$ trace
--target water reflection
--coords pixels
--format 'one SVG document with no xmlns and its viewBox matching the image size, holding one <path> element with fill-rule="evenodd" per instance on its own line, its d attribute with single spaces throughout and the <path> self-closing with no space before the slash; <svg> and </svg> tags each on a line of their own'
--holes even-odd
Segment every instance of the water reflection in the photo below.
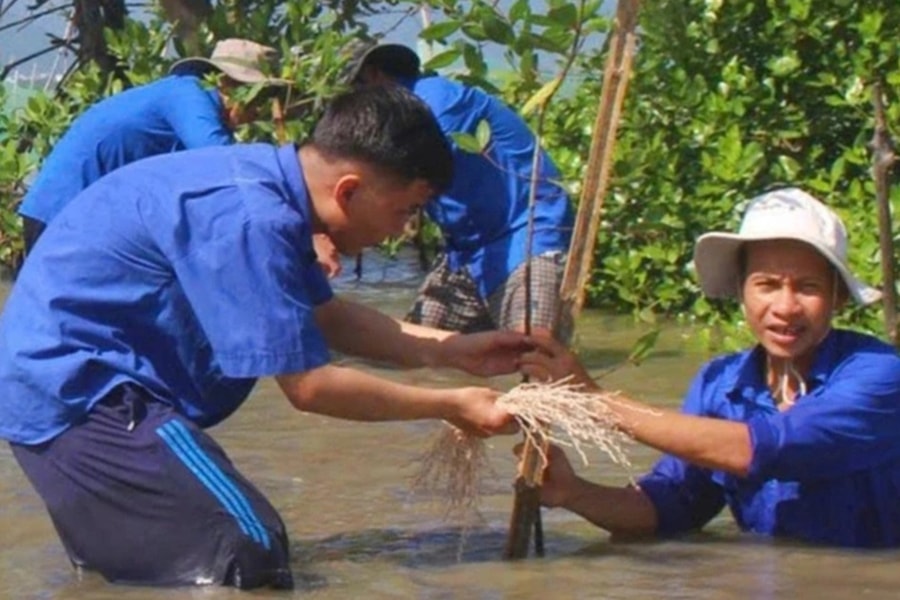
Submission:
<svg viewBox="0 0 900 600">
<path fill-rule="evenodd" d="M 900 553 L 842 551 L 773 543 L 737 533 L 729 515 L 723 513 L 703 533 L 685 539 L 648 543 L 611 543 L 603 533 L 565 512 L 543 511 L 547 557 L 511 563 L 500 560 L 512 502 L 513 438 L 492 439 L 488 453 L 496 475 L 482 488 L 481 520 L 466 527 L 444 520 L 442 504 L 410 493 L 410 480 L 440 425 L 430 423 L 356 424 L 293 411 L 271 380 L 264 380 L 238 414 L 212 432 L 241 470 L 261 487 L 281 513 L 291 534 L 297 590 L 291 594 L 260 591 L 245 594 L 220 588 L 165 590 L 109 586 L 95 575 L 73 573 L 40 502 L 13 461 L 7 446 L 0 447 L 0 598 L 131 600 L 310 597 L 314 598 L 541 599 L 753 598 L 763 600 L 794 597 L 843 598 L 851 596 L 894 597 L 899 578 L 895 564 Z M 665 331 L 655 352 L 642 366 L 617 369 L 605 379 L 605 385 L 664 406 L 676 406 L 703 356 L 685 351 L 684 332 L 673 328 Z M 369 252 L 364 259 L 362 280 L 354 280 L 351 262 L 336 286 L 339 292 L 399 316 L 406 311 L 420 278 L 411 257 L 390 263 Z M 640 332 L 630 320 L 589 313 L 579 323 L 578 347 L 596 375 L 621 362 Z M 451 371 L 401 371 L 359 366 L 405 382 L 442 386 L 473 381 Z M 629 475 L 600 455 L 579 468 L 586 477 L 612 484 L 624 483 Z M 633 445 L 630 455 L 637 474 L 650 465 L 657 455 L 649 449 Z M 492 383 L 502 388 L 516 384 L 516 378 L 500 378 Z M 0 299 L 4 298 L 9 284 L 0 284 Z"/>
</svg>

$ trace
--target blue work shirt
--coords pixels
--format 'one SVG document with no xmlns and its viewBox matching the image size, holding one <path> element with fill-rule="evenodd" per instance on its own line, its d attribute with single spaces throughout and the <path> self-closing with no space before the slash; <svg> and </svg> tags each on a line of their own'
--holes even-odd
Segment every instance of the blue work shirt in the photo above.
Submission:
<svg viewBox="0 0 900 600">
<path fill-rule="evenodd" d="M 204 88 L 196 75 L 175 75 L 110 96 L 94 105 L 77 118 L 44 160 L 38 173 L 19 207 L 19 213 L 47 224 L 80 192 L 104 175 L 124 165 L 146 157 L 180 150 L 233 143 L 233 135 L 224 122 L 222 101 L 217 90 Z"/>
<path fill-rule="evenodd" d="M 465 267 L 479 286 L 479 292 L 486 297 L 498 287 L 527 257 L 555 251 L 564 252 L 568 250 L 575 214 L 566 192 L 560 185 L 561 174 L 543 149 L 539 151 L 538 181 L 534 214 L 534 235 L 530 253 L 527 246 L 530 189 L 536 139 L 522 118 L 499 100 L 481 90 L 454 82 L 439 76 L 428 76 L 401 82 L 429 106 L 453 148 L 454 176 L 450 189 L 426 207 L 427 214 L 440 228 L 445 239 L 449 267 L 455 271 Z M 449 135 L 460 131 L 474 135 L 481 120 L 487 120 L 491 130 L 490 144 L 483 155 L 463 151 Z"/>
<path fill-rule="evenodd" d="M 808 390 L 788 409 L 780 413 L 765 381 L 765 354 L 760 348 L 710 361 L 696 376 L 683 406 L 684 413 L 748 423 L 753 455 L 747 478 L 694 466 L 671 456 L 664 456 L 639 483 L 656 507 L 660 534 L 671 534 L 702 527 L 727 504 L 742 530 L 832 545 L 868 547 L 900 546 L 900 358 L 892 347 L 873 337 L 845 330 L 832 330 L 819 348 L 807 380 Z"/>
<path fill-rule="evenodd" d="M 332 298 L 332 291 L 313 250 L 308 192 L 294 146 L 276 147 L 259 144 L 215 147 L 156 156 L 122 167 L 85 190 L 50 224 L 13 287 L 0 320 L 0 438 L 31 445 L 51 439 L 78 421 L 115 386 L 132 381 L 203 427 L 218 423 L 243 403 L 259 376 L 308 371 L 330 361 L 326 343 L 314 320 L 313 307 Z"/>
</svg>

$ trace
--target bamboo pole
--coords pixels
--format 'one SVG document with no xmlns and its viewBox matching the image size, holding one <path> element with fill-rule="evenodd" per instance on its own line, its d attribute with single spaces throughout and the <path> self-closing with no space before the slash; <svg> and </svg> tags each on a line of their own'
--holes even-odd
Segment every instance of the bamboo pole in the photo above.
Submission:
<svg viewBox="0 0 900 600">
<path fill-rule="evenodd" d="M 886 334 L 896 347 L 900 343 L 900 334 L 898 334 L 897 301 L 895 281 L 895 266 L 891 211 L 889 193 L 889 175 L 896 158 L 888 129 L 886 123 L 881 84 L 876 82 L 872 92 L 875 115 L 875 127 L 871 144 L 873 152 L 873 177 L 875 182 L 878 211 L 879 242 L 883 283 L 883 304 Z"/>
<path fill-rule="evenodd" d="M 620 0 L 617 6 L 604 73 L 601 96 L 594 128 L 586 176 L 561 290 L 562 305 L 555 332 L 569 332 L 583 303 L 583 291 L 589 275 L 602 205 L 612 162 L 614 143 L 633 59 L 639 0 Z M 504 558 L 511 559 L 527 557 L 532 529 L 535 536 L 535 551 L 538 556 L 543 556 L 543 536 L 540 514 L 540 489 L 543 473 L 541 450 L 546 450 L 546 439 L 541 432 L 533 432 L 537 437 L 538 445 L 525 443 L 515 485 L 515 498 Z"/>
<path fill-rule="evenodd" d="M 640 0 L 619 0 L 617 7 L 615 21 L 611 35 L 610 48 L 605 67 L 601 93 L 586 173 L 560 294 L 561 302 L 558 331 L 573 331 L 575 322 L 584 302 L 584 294 L 591 272 L 594 251 L 604 199 L 608 185 L 613 159 L 615 140 L 625 95 L 630 77 L 636 40 L 636 29 Z"/>
</svg>

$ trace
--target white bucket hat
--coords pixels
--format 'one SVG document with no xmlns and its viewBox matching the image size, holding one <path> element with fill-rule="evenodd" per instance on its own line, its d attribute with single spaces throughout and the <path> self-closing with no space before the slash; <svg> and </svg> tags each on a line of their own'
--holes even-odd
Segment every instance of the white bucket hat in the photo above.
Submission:
<svg viewBox="0 0 900 600">
<path fill-rule="evenodd" d="M 741 245 L 749 241 L 788 239 L 802 241 L 812 246 L 835 267 L 855 301 L 863 305 L 878 301 L 882 292 L 861 282 L 851 273 L 847 261 L 847 235 L 844 225 L 835 213 L 812 196 L 797 188 L 787 188 L 764 194 L 752 199 L 745 213 L 738 233 L 711 232 L 700 236 L 695 246 L 693 259 L 703 293 L 712 298 L 736 297 L 740 281 L 738 258 Z"/>
<path fill-rule="evenodd" d="M 193 71 L 201 71 L 214 67 L 230 78 L 241 83 L 254 84 L 259 83 L 269 85 L 291 85 L 290 81 L 267 75 L 267 71 L 271 72 L 277 57 L 277 51 L 273 48 L 243 39 L 231 38 L 218 41 L 215 46 L 210 58 L 198 57 L 191 57 L 179 60 L 170 67 L 170 73 L 174 74 Z"/>
</svg>

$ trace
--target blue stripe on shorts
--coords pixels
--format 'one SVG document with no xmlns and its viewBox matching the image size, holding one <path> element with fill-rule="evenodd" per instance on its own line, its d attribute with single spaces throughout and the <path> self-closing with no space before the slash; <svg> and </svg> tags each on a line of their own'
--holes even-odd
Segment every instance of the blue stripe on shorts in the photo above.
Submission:
<svg viewBox="0 0 900 600">
<path fill-rule="evenodd" d="M 156 429 L 156 433 L 162 438 L 177 457 L 216 498 L 221 504 L 235 519 L 244 533 L 268 550 L 271 546 L 271 541 L 268 533 L 255 513 L 246 498 L 221 469 L 204 452 L 192 437 L 189 430 L 178 420 L 173 419 Z"/>
</svg>

